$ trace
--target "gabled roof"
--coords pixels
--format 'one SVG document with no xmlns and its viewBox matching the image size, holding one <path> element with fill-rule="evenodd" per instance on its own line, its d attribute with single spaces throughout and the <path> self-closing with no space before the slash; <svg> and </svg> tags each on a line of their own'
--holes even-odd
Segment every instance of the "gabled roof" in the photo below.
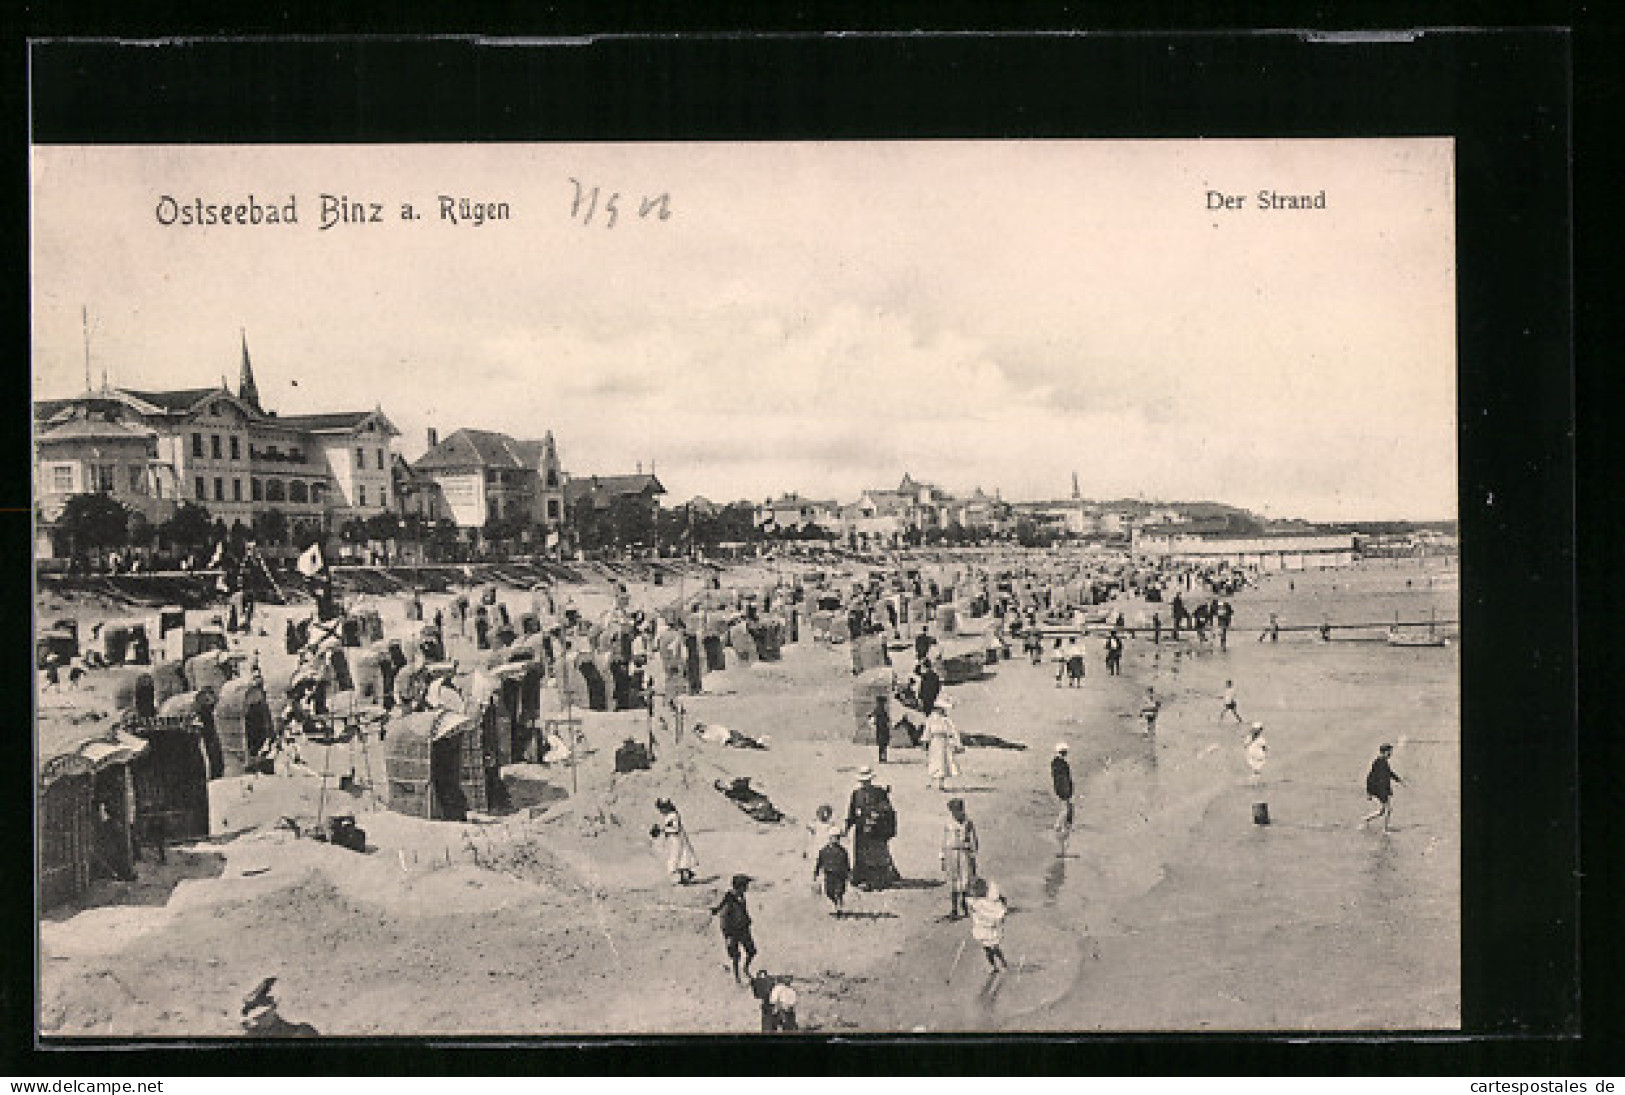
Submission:
<svg viewBox="0 0 1625 1095">
<path fill-rule="evenodd" d="M 156 437 L 156 432 L 144 426 L 101 418 L 87 417 L 75 417 L 43 429 L 36 437 L 37 442 L 78 441 L 104 440 L 111 441 L 144 441 Z"/>
<path fill-rule="evenodd" d="M 613 497 L 649 494 L 662 495 L 667 491 L 654 475 L 647 474 L 589 476 L 570 479 L 565 485 L 565 497 L 574 504 L 588 499 L 596 507 L 607 506 Z"/>
<path fill-rule="evenodd" d="M 390 469 L 394 480 L 399 483 L 413 484 L 421 482 L 427 482 L 427 477 L 422 474 L 399 453 L 391 451 L 390 456 Z"/>
<path fill-rule="evenodd" d="M 539 469 L 545 442 L 518 440 L 498 432 L 464 428 L 456 431 L 440 441 L 413 464 L 418 471 L 478 468 Z"/>
<path fill-rule="evenodd" d="M 833 508 L 837 505 L 836 501 L 813 499 L 791 492 L 770 501 L 765 505 L 772 508 L 819 508 L 828 509 Z"/>
<path fill-rule="evenodd" d="M 224 394 L 236 399 L 227 389 L 217 386 L 204 388 L 157 391 L 141 391 L 130 389 L 119 389 L 125 394 L 142 403 L 148 404 L 158 412 L 174 414 L 190 411 L 199 403 L 211 396 Z"/>
<path fill-rule="evenodd" d="M 33 404 L 33 414 L 36 421 L 41 422 L 49 421 L 53 417 L 81 401 L 75 398 L 67 398 L 65 399 L 35 400 Z"/>
<path fill-rule="evenodd" d="M 394 436 L 400 434 L 396 428 L 379 410 L 322 413 L 318 414 L 278 416 L 276 420 L 279 424 L 294 429 L 315 433 L 352 433 L 371 420 L 376 420 L 387 434 Z"/>
</svg>

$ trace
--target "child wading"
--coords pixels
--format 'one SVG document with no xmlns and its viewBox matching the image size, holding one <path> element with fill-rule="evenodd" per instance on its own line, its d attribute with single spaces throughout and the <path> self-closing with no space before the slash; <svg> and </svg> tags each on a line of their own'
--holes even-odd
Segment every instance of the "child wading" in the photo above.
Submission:
<svg viewBox="0 0 1625 1095">
<path fill-rule="evenodd" d="M 1391 800 L 1394 782 L 1405 782 L 1391 769 L 1389 761 L 1394 749 L 1390 743 L 1380 746 L 1379 757 L 1373 761 L 1366 779 L 1367 796 L 1378 801 L 1378 808 L 1361 819 L 1360 825 L 1363 829 L 1369 822 L 1379 817 L 1383 818 L 1383 831 L 1388 833 L 1391 819 Z"/>
<path fill-rule="evenodd" d="M 1248 736 L 1244 741 L 1246 760 L 1253 781 L 1259 781 L 1268 759 L 1268 745 L 1263 733 L 1264 727 L 1261 722 L 1254 722 L 1251 727 Z"/>
<path fill-rule="evenodd" d="M 1140 711 L 1140 714 L 1145 724 L 1144 733 L 1148 736 L 1154 733 L 1161 704 L 1156 697 L 1152 687 L 1148 685 Z"/>
<path fill-rule="evenodd" d="M 751 965 L 757 953 L 751 931 L 751 919 L 746 898 L 746 891 L 751 880 L 748 875 L 733 875 L 731 889 L 724 894 L 719 904 L 710 911 L 713 916 L 719 916 L 719 922 L 736 983 L 741 983 L 740 970 L 740 954 L 744 954 L 744 973 L 748 978 L 751 973 Z"/>
<path fill-rule="evenodd" d="M 813 874 L 814 884 L 822 875 L 824 892 L 833 906 L 832 916 L 841 917 L 844 913 L 844 898 L 851 872 L 851 863 L 846 851 L 840 842 L 842 834 L 840 829 L 832 827 L 828 833 L 825 845 L 818 853 Z"/>
<path fill-rule="evenodd" d="M 968 903 L 970 913 L 973 939 L 982 946 L 991 970 L 1009 969 L 1009 963 L 1002 950 L 1004 921 L 1008 914 L 1008 905 L 995 886 L 984 878 L 975 878 L 971 884 Z"/>
</svg>

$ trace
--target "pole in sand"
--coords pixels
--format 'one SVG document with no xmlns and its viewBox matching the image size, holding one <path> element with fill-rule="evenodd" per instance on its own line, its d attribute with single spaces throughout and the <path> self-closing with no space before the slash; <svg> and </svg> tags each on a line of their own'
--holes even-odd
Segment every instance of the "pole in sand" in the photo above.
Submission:
<svg viewBox="0 0 1625 1095">
<path fill-rule="evenodd" d="M 330 774 L 333 747 L 331 722 L 328 735 L 324 748 L 324 765 L 319 788 L 318 809 L 316 824 L 316 829 L 319 834 L 322 830 L 325 804 L 325 794 Z"/>
<path fill-rule="evenodd" d="M 949 972 L 944 983 L 950 983 L 965 950 L 968 940 L 964 938 L 962 938 Z"/>
<path fill-rule="evenodd" d="M 559 681 L 566 708 L 564 731 L 569 743 L 572 786 L 572 797 L 578 792 L 577 755 L 580 743 L 573 726 L 573 700 L 569 689 L 565 688 L 561 665 Z"/>
</svg>

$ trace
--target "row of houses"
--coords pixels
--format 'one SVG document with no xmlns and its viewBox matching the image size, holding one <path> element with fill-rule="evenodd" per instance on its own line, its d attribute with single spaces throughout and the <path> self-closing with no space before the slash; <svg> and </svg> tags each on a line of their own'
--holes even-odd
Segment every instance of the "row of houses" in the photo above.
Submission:
<svg viewBox="0 0 1625 1095">
<path fill-rule="evenodd" d="M 945 529 L 956 524 L 962 527 L 1001 530 L 1008 522 L 1009 508 L 998 497 L 985 494 L 979 486 L 969 495 L 955 496 L 933 484 L 914 480 L 907 472 L 897 487 L 864 490 L 855 500 L 846 503 L 806 498 L 793 492 L 765 502 L 756 508 L 756 526 L 765 530 L 817 527 L 843 535 L 853 533 L 881 538 L 898 536 L 908 530 Z"/>
<path fill-rule="evenodd" d="M 157 391 L 107 386 L 65 398 L 35 401 L 35 439 L 36 557 L 52 559 L 65 551 L 55 532 L 65 506 L 76 495 L 99 494 L 111 497 L 156 526 L 169 519 L 182 502 L 197 503 L 224 526 L 253 530 L 257 517 L 275 510 L 294 528 L 314 527 L 331 539 L 348 522 L 390 514 L 433 522 L 448 521 L 469 539 L 496 520 L 549 539 L 563 531 L 570 506 L 605 510 L 624 497 L 647 509 L 651 519 L 665 490 L 653 474 L 572 477 L 564 470 L 552 432 L 532 441 L 480 429 L 460 429 L 442 439 L 430 429 L 426 453 L 411 462 L 394 450 L 400 432 L 380 408 L 287 416 L 262 405 L 245 337 L 237 385 Z"/>
<path fill-rule="evenodd" d="M 871 538 L 879 542 L 891 542 L 912 533 L 945 530 L 954 526 L 1000 535 L 1010 532 L 1023 519 L 1055 533 L 1075 537 L 1126 538 L 1137 522 L 1170 523 L 1186 519 L 1178 508 L 1152 508 L 1142 513 L 1082 499 L 1075 475 L 1072 498 L 1053 501 L 1006 502 L 997 490 L 989 496 L 979 485 L 967 494 L 956 494 L 905 473 L 897 487 L 863 490 L 855 500 L 844 503 L 810 498 L 791 492 L 756 506 L 756 526 L 768 530 L 803 529 L 813 525 L 839 537 Z"/>
</svg>

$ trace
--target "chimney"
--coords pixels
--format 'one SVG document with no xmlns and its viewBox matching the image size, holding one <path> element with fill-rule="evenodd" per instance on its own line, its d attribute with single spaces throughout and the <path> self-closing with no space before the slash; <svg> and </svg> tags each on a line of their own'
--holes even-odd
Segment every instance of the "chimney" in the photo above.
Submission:
<svg viewBox="0 0 1625 1095">
<path fill-rule="evenodd" d="M 426 431 L 426 439 L 428 448 L 433 449 L 438 443 L 438 434 L 436 428 L 429 426 Z"/>
<path fill-rule="evenodd" d="M 641 460 L 636 463 L 636 468 L 637 474 L 642 474 L 642 464 Z"/>
</svg>

